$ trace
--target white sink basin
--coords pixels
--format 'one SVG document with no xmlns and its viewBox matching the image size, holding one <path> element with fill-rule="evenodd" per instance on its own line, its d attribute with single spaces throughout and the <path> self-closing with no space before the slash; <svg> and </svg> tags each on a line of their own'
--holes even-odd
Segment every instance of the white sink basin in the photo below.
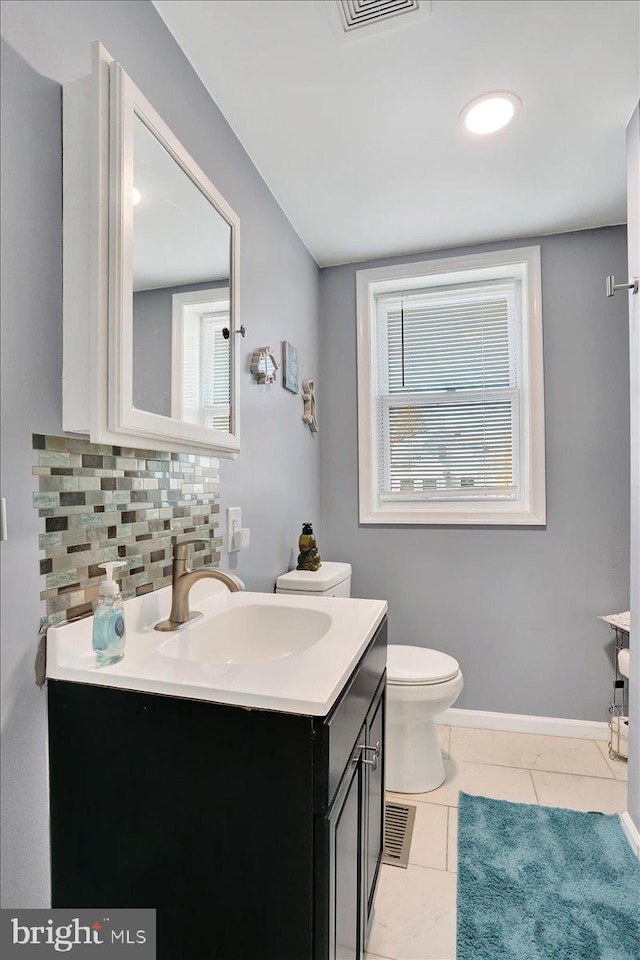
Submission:
<svg viewBox="0 0 640 960">
<path fill-rule="evenodd" d="M 307 715 L 326 716 L 361 657 L 388 607 L 383 601 L 243 592 L 230 592 L 219 580 L 203 579 L 194 584 L 190 594 L 191 607 L 204 615 L 172 635 L 156 631 L 153 626 L 170 615 L 171 586 L 124 602 L 127 637 L 124 659 L 115 665 L 97 668 L 92 647 L 92 621 L 89 617 L 48 629 L 47 639 L 47 678 L 207 701 Z"/>
<path fill-rule="evenodd" d="M 330 628 L 332 620 L 331 615 L 315 610 L 289 606 L 272 606 L 259 604 L 228 608 L 217 615 L 193 625 L 184 633 L 178 633 L 161 645 L 160 652 L 165 656 L 199 663 L 242 664 L 279 660 L 302 653 L 320 641 Z"/>
</svg>

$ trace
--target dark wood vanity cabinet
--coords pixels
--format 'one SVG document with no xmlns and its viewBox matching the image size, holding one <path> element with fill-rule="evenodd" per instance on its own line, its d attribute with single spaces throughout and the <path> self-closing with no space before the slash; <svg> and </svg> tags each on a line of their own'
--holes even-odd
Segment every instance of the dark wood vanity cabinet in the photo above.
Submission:
<svg viewBox="0 0 640 960">
<path fill-rule="evenodd" d="M 329 904 L 329 921 L 326 927 L 327 941 L 322 941 L 317 955 L 335 960 L 359 960 L 366 943 L 382 849 L 383 833 L 384 755 L 383 750 L 384 728 L 385 684 L 383 679 L 369 710 L 333 802 L 317 832 L 319 860 L 328 856 L 328 870 L 322 871 L 320 881 L 328 879 L 329 889 L 324 891 L 322 899 Z"/>
<path fill-rule="evenodd" d="M 156 907 L 159 960 L 359 960 L 363 955 L 382 849 L 386 635 L 384 620 L 327 717 L 311 717 L 61 681 L 48 681 L 53 907 L 72 908 Z"/>
</svg>

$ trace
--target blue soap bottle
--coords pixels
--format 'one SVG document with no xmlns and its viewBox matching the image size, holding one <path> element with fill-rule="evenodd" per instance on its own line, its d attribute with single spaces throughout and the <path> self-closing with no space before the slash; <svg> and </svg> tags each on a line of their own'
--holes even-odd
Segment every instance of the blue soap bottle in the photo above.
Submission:
<svg viewBox="0 0 640 960">
<path fill-rule="evenodd" d="M 113 578 L 113 572 L 115 568 L 126 565 L 126 561 L 111 561 L 98 565 L 106 570 L 106 579 L 100 584 L 98 601 L 94 612 L 92 642 L 95 658 L 96 666 L 101 667 L 113 665 L 123 659 L 126 636 L 123 604 L 118 583 Z"/>
</svg>

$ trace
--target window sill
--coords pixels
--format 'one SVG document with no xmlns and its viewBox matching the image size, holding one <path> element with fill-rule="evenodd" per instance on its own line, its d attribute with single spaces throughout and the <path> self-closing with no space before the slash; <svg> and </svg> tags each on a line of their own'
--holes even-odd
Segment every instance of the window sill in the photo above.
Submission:
<svg viewBox="0 0 640 960">
<path fill-rule="evenodd" d="M 361 525 L 429 525 L 538 526 L 546 526 L 546 510 L 535 511 L 522 505 L 514 505 L 507 509 L 460 509 L 459 504 L 449 510 L 441 505 L 414 507 L 407 509 L 400 509 L 396 505 L 365 511 L 361 510 L 359 520 Z"/>
</svg>

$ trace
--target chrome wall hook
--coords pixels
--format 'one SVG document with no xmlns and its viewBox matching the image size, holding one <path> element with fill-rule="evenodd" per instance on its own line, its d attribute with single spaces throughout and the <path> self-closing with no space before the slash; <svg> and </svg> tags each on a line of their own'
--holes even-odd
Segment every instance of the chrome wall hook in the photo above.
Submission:
<svg viewBox="0 0 640 960">
<path fill-rule="evenodd" d="M 633 294 L 637 294 L 639 290 L 640 280 L 639 278 L 635 278 L 631 281 L 627 283 L 615 284 L 615 276 L 611 275 L 606 277 L 605 281 L 606 297 L 613 297 L 618 290 L 630 290 Z"/>
</svg>

